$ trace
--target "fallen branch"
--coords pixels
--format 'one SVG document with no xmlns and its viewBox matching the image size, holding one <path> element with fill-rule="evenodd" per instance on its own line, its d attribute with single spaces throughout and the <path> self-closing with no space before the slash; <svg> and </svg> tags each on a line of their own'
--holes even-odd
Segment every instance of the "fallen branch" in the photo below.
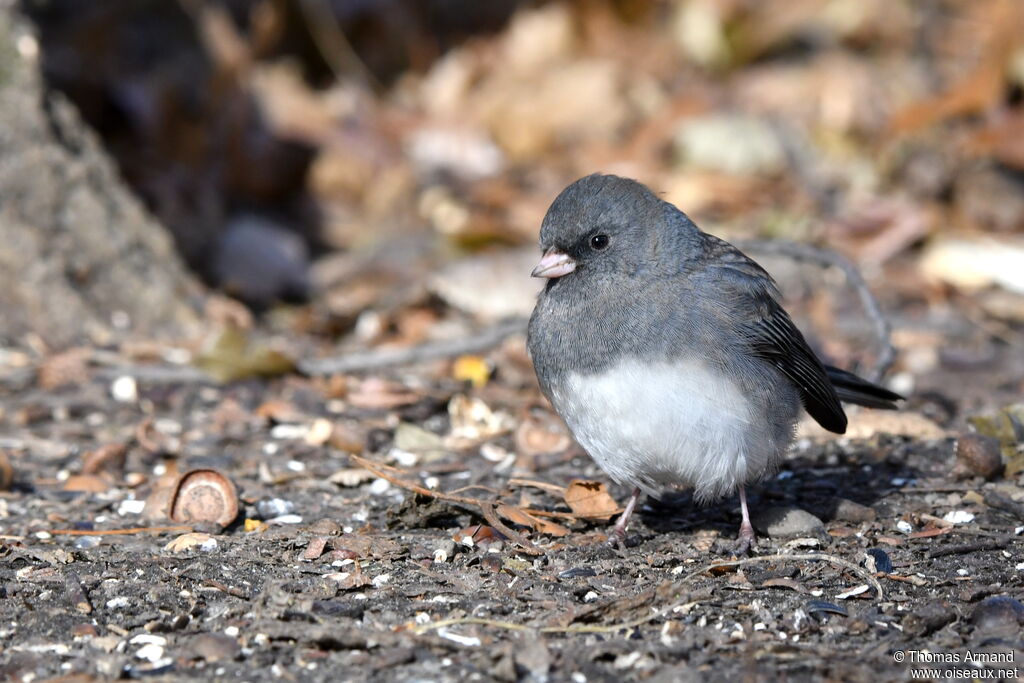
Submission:
<svg viewBox="0 0 1024 683">
<path fill-rule="evenodd" d="M 401 473 L 401 471 L 387 465 L 372 462 L 360 456 L 349 454 L 350 459 L 376 476 L 386 480 L 394 485 L 419 495 L 462 505 L 474 507 L 480 510 L 481 516 L 492 526 L 529 554 L 537 555 L 544 554 L 524 537 L 501 521 L 496 511 L 496 501 L 470 497 L 433 490 L 406 480 L 392 473 Z M 605 519 L 611 514 L 618 514 L 621 510 L 590 515 L 537 509 L 511 505 L 529 515 L 577 521 L 587 519 Z"/>
<path fill-rule="evenodd" d="M 874 382 L 880 381 L 895 359 L 895 350 L 891 341 L 891 326 L 881 310 L 877 301 L 859 270 L 849 259 L 835 251 L 800 243 L 771 240 L 745 240 L 737 243 L 738 247 L 747 250 L 790 257 L 795 260 L 814 263 L 828 267 L 836 267 L 843 272 L 850 286 L 856 291 L 867 316 L 872 323 L 879 347 L 878 356 L 873 370 L 867 374 L 867 379 Z"/>
<path fill-rule="evenodd" d="M 526 318 L 512 318 L 467 337 L 431 342 L 407 348 L 395 349 L 383 349 L 361 352 L 355 352 L 336 357 L 298 361 L 298 370 L 309 376 L 340 374 L 380 369 L 386 367 L 408 365 L 485 351 L 498 345 L 508 337 L 526 331 Z"/>
<path fill-rule="evenodd" d="M 1000 550 L 1006 548 L 1010 542 L 1009 537 L 1000 538 L 963 544 L 942 547 L 929 551 L 926 556 L 928 560 L 951 555 L 958 555 L 989 550 Z"/>
<path fill-rule="evenodd" d="M 75 529 L 60 529 L 47 531 L 53 535 L 88 536 L 129 535 L 150 532 L 156 533 L 175 532 L 180 531 L 189 532 L 193 531 L 193 527 L 185 525 L 169 526 L 137 527 L 121 529 L 91 530 Z"/>
<path fill-rule="evenodd" d="M 634 628 L 668 615 L 677 608 L 689 602 L 687 597 L 651 614 L 631 620 L 605 625 L 573 625 L 562 627 L 542 627 L 538 628 L 511 622 L 472 617 L 445 619 L 417 626 L 412 629 L 418 635 L 431 631 L 452 626 L 476 624 L 517 631 L 533 631 L 543 634 L 600 633 L 610 633 Z M 790 555 L 784 554 L 777 554 L 710 563 L 688 574 L 675 584 L 679 588 L 693 579 L 713 569 L 767 562 L 806 561 L 826 561 L 849 570 L 864 578 L 874 589 L 878 600 L 883 600 L 883 590 L 877 579 L 865 569 L 843 559 L 832 555 L 807 553 Z"/>
</svg>

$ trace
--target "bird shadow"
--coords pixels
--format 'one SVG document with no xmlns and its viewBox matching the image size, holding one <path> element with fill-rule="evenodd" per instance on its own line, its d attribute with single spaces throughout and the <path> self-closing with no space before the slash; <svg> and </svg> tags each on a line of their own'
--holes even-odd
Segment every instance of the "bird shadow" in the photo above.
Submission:
<svg viewBox="0 0 1024 683">
<path fill-rule="evenodd" d="M 812 514 L 827 524 L 834 521 L 856 522 L 856 514 L 884 517 L 898 515 L 891 494 L 925 477 L 939 476 L 948 470 L 949 447 L 942 443 L 926 444 L 898 437 L 880 437 L 874 440 L 853 444 L 836 442 L 810 447 L 790 455 L 773 475 L 747 487 L 748 506 L 755 522 L 778 509 L 799 508 Z M 726 539 L 736 535 L 741 519 L 739 499 L 736 494 L 709 504 L 700 504 L 689 490 L 668 491 L 659 499 L 649 497 L 640 505 L 639 516 L 645 526 L 654 533 L 717 531 Z M 872 508 L 874 515 L 862 508 Z"/>
</svg>

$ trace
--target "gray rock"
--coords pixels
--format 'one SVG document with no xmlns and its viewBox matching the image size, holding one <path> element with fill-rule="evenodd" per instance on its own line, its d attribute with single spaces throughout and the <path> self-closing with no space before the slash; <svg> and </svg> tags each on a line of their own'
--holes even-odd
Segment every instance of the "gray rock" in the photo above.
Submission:
<svg viewBox="0 0 1024 683">
<path fill-rule="evenodd" d="M 0 0 L 0 149 L 0 336 L 16 341 L 38 334 L 54 351 L 79 343 L 107 343 L 123 337 L 187 337 L 199 332 L 199 317 L 188 300 L 201 294 L 202 288 L 182 266 L 170 237 L 125 187 L 116 169 L 73 106 L 59 93 L 46 93 L 40 78 L 38 44 L 29 25 L 10 0 Z"/>
<path fill-rule="evenodd" d="M 776 133 L 768 122 L 755 117 L 718 114 L 684 120 L 678 128 L 675 139 L 676 155 L 682 162 L 699 168 L 735 174 L 768 174 L 782 170 L 785 164 L 785 151 Z"/>
<path fill-rule="evenodd" d="M 972 612 L 970 619 L 974 627 L 976 634 L 995 637 L 1000 636 L 1009 637 L 1019 635 L 1021 626 L 1024 625 L 1024 604 L 1013 598 L 1006 596 L 994 596 L 986 599 L 977 605 Z"/>
<path fill-rule="evenodd" d="M 773 538 L 786 538 L 807 536 L 822 538 L 828 538 L 823 522 L 818 518 L 810 513 L 796 507 L 771 507 L 753 511 L 752 522 L 758 532 Z"/>
<path fill-rule="evenodd" d="M 860 523 L 874 521 L 877 515 L 874 509 L 847 499 L 840 498 L 836 500 L 833 518 L 836 520 L 856 523 Z"/>
</svg>

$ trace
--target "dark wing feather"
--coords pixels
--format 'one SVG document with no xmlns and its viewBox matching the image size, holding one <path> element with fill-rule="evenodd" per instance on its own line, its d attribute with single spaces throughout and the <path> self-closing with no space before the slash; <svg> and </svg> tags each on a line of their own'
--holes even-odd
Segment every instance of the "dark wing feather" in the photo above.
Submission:
<svg viewBox="0 0 1024 683">
<path fill-rule="evenodd" d="M 769 274 L 758 264 L 724 241 L 709 235 L 708 248 L 716 269 L 747 301 L 734 307 L 733 313 L 742 310 L 745 314 L 739 325 L 740 332 L 744 337 L 752 354 L 770 363 L 785 375 L 799 391 L 804 408 L 824 429 L 841 434 L 846 431 L 847 419 L 835 390 L 825 369 L 787 313 L 777 301 L 778 291 Z"/>
</svg>

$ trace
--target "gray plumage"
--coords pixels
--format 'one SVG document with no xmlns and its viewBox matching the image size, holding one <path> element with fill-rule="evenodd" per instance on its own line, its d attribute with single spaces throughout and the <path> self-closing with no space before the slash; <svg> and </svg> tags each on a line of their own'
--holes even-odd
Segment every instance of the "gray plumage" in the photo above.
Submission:
<svg viewBox="0 0 1024 683">
<path fill-rule="evenodd" d="M 890 409 L 899 396 L 846 372 L 822 365 L 780 304 L 777 287 L 766 271 L 730 244 L 703 232 L 682 212 L 635 181 L 607 175 L 591 175 L 572 184 L 555 199 L 542 224 L 540 240 L 546 263 L 562 263 L 539 297 L 529 325 L 528 346 L 542 390 L 583 447 L 613 479 L 658 496 L 666 486 L 693 486 L 697 499 L 706 500 L 729 494 L 771 471 L 790 445 L 801 406 L 825 428 L 842 434 L 847 426 L 840 399 Z"/>
</svg>

